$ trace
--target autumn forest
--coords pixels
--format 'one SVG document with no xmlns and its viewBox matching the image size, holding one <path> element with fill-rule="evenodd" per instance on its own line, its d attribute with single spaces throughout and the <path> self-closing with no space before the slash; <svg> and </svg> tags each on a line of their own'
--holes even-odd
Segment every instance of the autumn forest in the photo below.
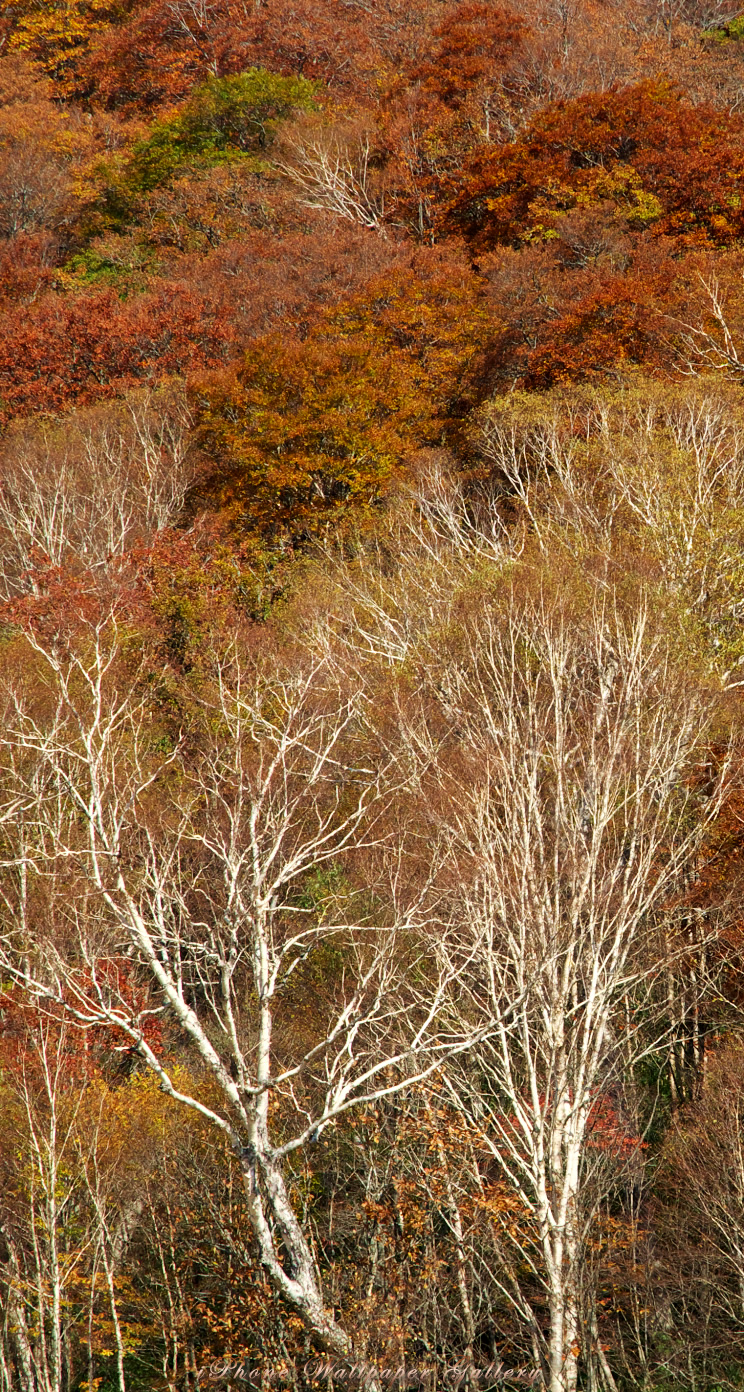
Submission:
<svg viewBox="0 0 744 1392">
<path fill-rule="evenodd" d="M 744 1392 L 744 12 L 719 0 L 0 0 L 0 1392 L 196 1392 L 200 1388 L 545 1388 L 547 1392 Z"/>
</svg>

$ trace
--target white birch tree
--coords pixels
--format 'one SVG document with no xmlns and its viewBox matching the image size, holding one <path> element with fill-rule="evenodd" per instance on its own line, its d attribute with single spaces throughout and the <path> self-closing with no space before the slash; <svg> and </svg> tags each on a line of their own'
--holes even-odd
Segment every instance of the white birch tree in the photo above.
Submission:
<svg viewBox="0 0 744 1392">
<path fill-rule="evenodd" d="M 614 1379 L 597 1337 L 593 1306 L 584 1303 L 588 1245 L 601 1188 L 595 1181 L 602 1148 L 623 1147 L 622 1118 L 606 1113 L 620 1069 L 631 1064 L 650 1039 L 621 1008 L 662 968 L 663 933 L 655 931 L 656 916 L 689 871 L 704 828 L 718 808 L 725 767 L 703 797 L 696 778 L 705 747 L 707 720 L 704 703 L 677 675 L 663 644 L 652 637 L 644 611 L 625 621 L 611 605 L 599 604 L 589 616 L 514 596 L 466 618 L 447 644 L 436 638 L 421 659 L 421 701 L 404 712 L 411 757 L 418 760 L 438 834 L 448 837 L 451 859 L 449 918 L 438 939 L 443 958 L 449 957 L 461 1013 L 473 1030 L 478 1020 L 489 1021 L 473 1054 L 445 1065 L 446 1092 L 518 1200 L 524 1218 L 511 1229 L 514 1259 L 493 1275 L 522 1320 L 550 1392 L 573 1392 L 583 1355 L 593 1357 L 609 1390 Z"/>
<path fill-rule="evenodd" d="M 181 511 L 193 471 L 190 459 L 189 410 L 181 394 L 176 390 L 131 393 L 123 402 L 79 412 L 61 422 L 31 427 L 26 423 L 9 432 L 0 451 L 0 587 L 4 599 L 34 588 L 34 569 L 78 564 L 98 573 L 122 558 L 129 547 L 173 523 Z"/>
<path fill-rule="evenodd" d="M 0 1389 L 7 1392 L 20 1385 L 22 1392 L 61 1392 L 66 1384 L 66 1363 L 69 1358 L 70 1295 L 85 1270 L 92 1237 L 87 1219 L 84 1184 L 74 1162 L 75 1138 L 81 1095 L 68 1087 L 70 1032 L 42 1019 L 19 1049 L 15 1067 L 4 1069 L 3 1085 L 0 1089 L 0 1119 L 14 1137 L 12 1168 L 6 1174 L 5 1209 L 0 1222 L 0 1238 L 4 1252 L 0 1265 L 0 1285 L 4 1318 L 0 1330 Z"/>
<path fill-rule="evenodd" d="M 446 1053 L 466 1045 L 468 1032 L 444 1023 L 445 967 L 416 945 L 428 885 L 407 896 L 387 807 L 404 787 L 394 761 L 375 740 L 368 699 L 360 686 L 344 685 L 328 652 L 263 650 L 238 636 L 204 656 L 201 677 L 181 699 L 192 703 L 180 733 L 166 733 L 153 699 L 152 675 L 127 659 L 127 633 L 111 612 L 67 642 L 29 627 L 26 639 L 27 680 L 7 671 L 1 757 L 4 780 L 24 809 L 7 828 L 4 856 L 2 971 L 39 1002 L 52 1002 L 83 1027 L 106 1022 L 138 1051 L 173 1100 L 199 1113 L 228 1137 L 242 1165 L 249 1217 L 264 1267 L 277 1288 L 327 1349 L 346 1354 L 350 1342 L 325 1305 L 313 1254 L 291 1202 L 284 1162 L 354 1104 L 389 1094 L 431 1071 Z M 381 900 L 323 888 L 323 872 L 337 874 L 345 853 L 366 846 L 388 865 L 386 907 Z M 188 1043 L 209 1085 L 184 1092 L 152 1040 L 152 1018 L 163 1018 Z M 293 983 L 325 954 L 334 956 L 327 986 L 294 1026 Z M 420 987 L 401 993 L 405 974 Z M 39 902 L 48 920 L 40 931 Z"/>
</svg>

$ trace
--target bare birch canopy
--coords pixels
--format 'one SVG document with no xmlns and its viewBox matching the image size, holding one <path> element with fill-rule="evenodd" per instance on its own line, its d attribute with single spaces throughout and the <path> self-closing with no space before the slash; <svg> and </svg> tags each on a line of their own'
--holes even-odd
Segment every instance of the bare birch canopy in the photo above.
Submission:
<svg viewBox="0 0 744 1392">
<path fill-rule="evenodd" d="M 113 613 L 87 627 L 71 647 L 28 634 L 36 662 L 33 684 L 10 680 L 6 688 L 4 755 L 6 796 L 3 968 L 42 1002 L 57 1002 L 79 1025 L 113 1024 L 141 1053 L 169 1095 L 207 1118 L 229 1136 L 244 1165 L 250 1214 L 264 1263 L 282 1292 L 332 1348 L 346 1350 L 346 1337 L 325 1313 L 309 1248 L 287 1197 L 281 1161 L 354 1104 L 391 1094 L 431 1071 L 447 1053 L 465 1046 L 473 1031 L 444 1014 L 447 962 L 436 960 L 419 937 L 431 874 L 412 892 L 401 892 L 401 847 L 391 835 L 389 808 L 406 789 L 393 759 L 376 738 L 366 693 L 343 681 L 327 653 L 257 652 L 237 636 L 206 662 L 187 733 L 173 739 L 159 729 L 145 671 L 128 665 L 125 633 Z M 163 1012 L 186 1037 L 217 1089 L 217 1101 L 181 1089 L 148 1038 L 148 1021 Z M 324 888 L 323 871 L 340 865 L 350 847 L 380 855 L 387 877 L 385 906 L 374 904 L 375 884 L 360 894 Z M 325 996 L 319 996 L 304 1028 L 292 1029 L 291 986 L 306 964 L 325 952 L 336 953 L 342 976 Z M 152 987 L 137 1010 L 118 969 L 126 961 L 138 963 Z M 272 1134 L 277 1101 L 281 1102 L 281 1136 Z M 403 991 L 405 979 L 425 981 L 425 987 Z"/>
<path fill-rule="evenodd" d="M 673 672 L 668 657 L 649 633 L 645 614 L 625 622 L 611 605 L 597 607 L 588 619 L 539 605 L 513 606 L 508 614 L 489 612 L 467 626 L 456 657 L 440 672 L 439 689 L 458 748 L 455 756 L 434 759 L 440 816 L 451 846 L 450 930 L 441 943 L 458 942 L 459 955 L 453 966 L 461 1008 L 471 1022 L 486 1021 L 475 1071 L 449 1063 L 446 1074 L 451 1102 L 472 1124 L 521 1205 L 523 1219 L 502 1254 L 502 1291 L 531 1329 L 536 1353 L 554 1389 L 575 1384 L 578 1350 L 588 1322 L 581 1304 L 588 1228 L 595 1191 L 588 1182 L 592 1121 L 600 1090 L 612 1085 L 615 1063 L 635 1054 L 634 1021 L 618 1008 L 642 979 L 658 970 L 660 956 L 648 951 L 658 910 L 677 887 L 717 795 L 700 798 L 696 771 L 707 724 L 701 704 Z M 544 1332 L 518 1271 L 546 1299 L 551 1321 Z M 411 743 L 422 749 L 422 734 L 411 726 Z"/>
<path fill-rule="evenodd" d="M 653 967 L 644 945 L 718 803 L 719 780 L 702 797 L 698 771 L 708 719 L 641 612 L 628 620 L 612 602 L 568 605 L 521 597 L 504 576 L 463 607 L 460 598 L 485 565 L 500 573 L 499 536 L 467 526 L 457 549 L 457 508 L 438 481 L 434 503 L 408 535 L 409 554 L 394 583 L 382 585 L 374 566 L 352 568 L 324 620 L 311 624 L 303 641 L 281 644 L 238 630 L 204 651 L 200 667 L 178 691 L 131 650 L 116 609 L 49 638 L 41 621 L 27 627 L 23 667 L 3 673 L 3 971 L 41 1003 L 81 1026 L 106 1024 L 141 1055 L 169 1096 L 221 1130 L 241 1161 L 252 1229 L 270 1279 L 327 1348 L 346 1353 L 349 1339 L 327 1310 L 311 1247 L 289 1197 L 284 1162 L 353 1106 L 391 1096 L 436 1074 L 455 1108 L 478 1133 L 527 1216 L 530 1239 L 503 1262 L 502 1291 L 525 1321 L 553 1392 L 575 1383 L 586 1233 L 585 1177 L 592 1108 L 619 1049 L 632 1056 L 635 1041 L 618 1021 L 618 1006 Z M 179 1034 L 199 1062 L 204 1086 L 183 1085 L 152 1036 L 153 1019 Z M 515 1274 L 515 1261 L 539 1282 L 550 1311 L 546 1332 Z M 401 628 L 395 611 L 425 606 Z M 388 640 L 407 631 L 400 653 Z"/>
<path fill-rule="evenodd" d="M 644 604 L 625 612 L 611 595 L 574 603 L 510 592 L 508 579 L 483 584 L 484 566 L 492 575 L 498 541 L 488 532 L 478 548 L 466 524 L 458 550 L 441 566 L 443 527 L 456 513 L 456 498 L 444 499 L 437 479 L 434 509 L 424 506 L 407 564 L 393 581 L 373 565 L 364 580 L 352 573 L 345 595 L 363 617 L 356 638 L 358 650 L 391 662 L 403 655 L 416 680 L 401 706 L 401 737 L 420 783 L 433 841 L 447 848 L 438 879 L 440 923 L 434 948 L 455 984 L 452 1009 L 478 1036 L 472 1053 L 450 1059 L 443 1069 L 445 1095 L 498 1169 L 522 1217 L 504 1231 L 493 1279 L 532 1337 L 535 1359 L 554 1391 L 576 1385 L 579 1345 L 591 1339 L 609 1387 L 613 1377 L 596 1337 L 596 1310 L 585 1298 L 589 1233 L 604 1192 L 598 1172 L 603 1161 L 600 1110 L 643 1049 L 658 1047 L 665 1026 L 650 1024 L 649 994 L 670 953 L 660 923 L 691 870 L 704 830 L 718 810 L 728 771 L 725 755 L 715 773 L 709 768 L 710 702 L 677 668 L 665 640 L 656 636 Z M 636 1029 L 636 1009 L 645 1013 L 645 1033 Z M 433 600 L 443 622 L 431 623 Z M 463 603 L 463 571 L 471 586 Z"/>
</svg>

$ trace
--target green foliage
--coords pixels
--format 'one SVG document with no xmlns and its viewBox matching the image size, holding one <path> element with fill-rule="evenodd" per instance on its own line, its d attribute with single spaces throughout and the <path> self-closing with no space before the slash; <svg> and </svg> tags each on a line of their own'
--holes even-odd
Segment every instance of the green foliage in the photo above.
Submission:
<svg viewBox="0 0 744 1392">
<path fill-rule="evenodd" d="M 129 255 L 118 257 L 104 247 L 88 247 L 72 256 L 66 264 L 61 279 L 66 289 L 82 289 L 90 287 L 111 287 L 117 290 L 122 298 L 134 290 L 142 289 L 146 283 L 146 274 L 154 268 L 152 256 L 144 246 L 132 244 L 127 250 Z"/>
<path fill-rule="evenodd" d="M 182 138 L 194 149 L 207 150 L 231 146 L 244 151 L 268 146 L 278 123 L 294 110 L 313 110 L 319 84 L 302 77 L 286 77 L 257 68 L 252 68 L 243 74 L 221 79 L 213 78 L 198 88 L 186 106 L 181 121 Z"/>
<path fill-rule="evenodd" d="M 149 135 L 135 145 L 127 170 L 127 180 L 135 191 L 145 193 L 169 181 L 181 167 L 196 162 L 211 164 L 244 155 L 255 155 L 270 145 L 279 122 L 295 110 L 310 110 L 314 107 L 318 84 L 301 77 L 286 77 L 257 68 L 252 68 L 245 73 L 224 78 L 212 78 L 196 89 L 183 107 L 173 116 L 155 124 Z"/>
<path fill-rule="evenodd" d="M 718 43 L 736 42 L 740 42 L 744 40 L 744 15 L 741 15 L 721 27 L 706 31 L 705 38 L 711 38 Z"/>
</svg>

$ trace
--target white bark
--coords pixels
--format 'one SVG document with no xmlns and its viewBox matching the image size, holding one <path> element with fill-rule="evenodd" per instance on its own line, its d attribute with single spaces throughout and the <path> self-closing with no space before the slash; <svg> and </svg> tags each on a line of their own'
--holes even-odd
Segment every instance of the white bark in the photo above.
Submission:
<svg viewBox="0 0 744 1392">
<path fill-rule="evenodd" d="M 9 1328 L 0 1338 L 11 1351 L 25 1392 L 61 1392 L 64 1382 L 65 1309 L 70 1287 L 74 1284 L 87 1251 L 88 1236 L 77 1212 L 80 1186 L 71 1163 L 76 1112 L 79 1098 L 71 1103 L 65 1089 L 69 1039 L 65 1030 L 55 1030 L 40 1022 L 33 1043 L 16 1076 L 9 1075 L 8 1092 L 16 1094 L 23 1123 L 17 1143 L 17 1183 L 24 1204 L 4 1221 L 1 1233 L 8 1257 L 0 1271 L 7 1299 Z M 70 1240 L 70 1230 L 76 1227 L 75 1236 Z"/>
<path fill-rule="evenodd" d="M 39 665 L 27 693 L 17 682 L 9 693 L 2 747 L 6 778 L 30 799 L 7 868 L 3 893 L 7 917 L 1 956 L 6 972 L 39 999 L 53 999 L 83 1026 L 106 1020 L 134 1044 L 172 1098 L 200 1113 L 227 1135 L 242 1164 L 249 1215 L 264 1266 L 278 1289 L 327 1348 L 346 1354 L 349 1342 L 325 1308 L 310 1246 L 292 1207 L 283 1162 L 351 1106 L 389 1094 L 433 1070 L 446 1054 L 465 1045 L 471 1032 L 444 1028 L 439 1018 L 446 991 L 445 977 L 429 970 L 421 997 L 398 1000 L 402 956 L 399 945 L 417 924 L 425 892 L 408 904 L 396 901 L 394 854 L 391 917 L 379 923 L 367 911 L 356 921 L 321 891 L 316 907 L 303 905 L 301 887 L 354 847 L 386 844 L 382 814 L 398 773 L 374 742 L 363 690 L 341 688 L 328 655 L 305 655 L 291 670 L 279 655 L 255 656 L 238 638 L 205 664 L 198 723 L 191 740 L 162 753 L 145 696 L 135 699 L 114 615 L 92 626 L 72 653 L 31 633 L 27 639 Z M 298 1051 L 274 1045 L 276 1019 L 292 977 L 324 942 L 343 954 L 344 974 L 311 1043 Z M 213 1105 L 175 1084 L 146 1034 L 149 1015 L 166 1010 L 218 1086 L 221 1102 Z M 52 887 L 61 875 L 76 886 L 75 937 L 73 953 L 54 937 L 33 944 L 20 887 L 29 879 Z M 148 973 L 154 994 L 139 1013 L 116 984 L 124 960 Z M 273 1138 L 273 1113 L 283 1111 L 282 1142 Z M 34 703 L 40 677 L 46 689 L 41 705 Z"/>
<path fill-rule="evenodd" d="M 544 1372 L 552 1392 L 574 1392 L 580 1351 L 592 1337 L 581 1308 L 584 1253 L 596 1195 L 591 1172 L 597 1162 L 590 1144 L 600 1102 L 618 1058 L 634 1042 L 623 1039 L 616 1005 L 653 967 L 647 948 L 656 912 L 676 884 L 707 821 L 719 805 L 718 795 L 696 800 L 687 780 L 705 731 L 705 714 L 648 632 L 645 614 L 627 624 L 609 607 L 587 619 L 513 601 L 508 615 L 493 610 L 469 624 L 453 659 L 433 652 L 426 665 L 436 672 L 451 735 L 435 734 L 440 718 L 424 706 L 407 717 L 412 755 L 438 768 L 428 796 L 452 851 L 451 923 L 460 924 L 459 957 L 452 961 L 459 1009 L 471 1024 L 484 1016 L 495 1025 L 478 1047 L 478 1071 L 447 1065 L 449 1097 L 490 1152 L 520 1204 L 525 1219 L 513 1230 L 521 1261 L 542 1285 L 550 1317 L 543 1336 Z M 504 1282 L 503 1292 L 524 1318 L 524 1297 Z M 442 952 L 451 951 L 452 931 L 441 935 Z"/>
<path fill-rule="evenodd" d="M 0 457 L 0 567 L 5 597 L 33 588 L 35 567 L 59 568 L 73 561 L 98 571 L 122 557 L 135 540 L 148 538 L 174 521 L 182 506 L 191 475 L 188 435 L 189 416 L 186 404 L 176 393 L 133 392 L 123 403 L 80 412 L 62 422 L 35 426 L 21 425 L 8 433 Z"/>
<path fill-rule="evenodd" d="M 378 186 L 371 163 L 373 154 L 368 134 L 358 139 L 343 140 L 332 134 L 322 134 L 296 143 L 289 150 L 290 158 L 276 166 L 300 189 L 301 201 L 309 208 L 329 212 L 345 220 L 376 230 L 384 236 L 386 209 L 384 190 Z"/>
</svg>

